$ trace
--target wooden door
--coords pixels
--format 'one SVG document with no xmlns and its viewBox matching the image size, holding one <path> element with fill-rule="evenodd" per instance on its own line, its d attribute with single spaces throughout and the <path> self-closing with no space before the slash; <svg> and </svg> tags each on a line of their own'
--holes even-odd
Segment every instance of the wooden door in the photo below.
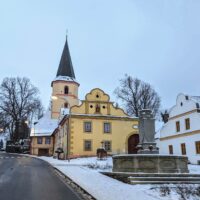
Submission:
<svg viewBox="0 0 200 200">
<path fill-rule="evenodd" d="M 49 149 L 38 149 L 38 156 L 49 156 Z"/>
<path fill-rule="evenodd" d="M 133 134 L 135 135 L 131 135 L 128 140 L 128 153 L 131 154 L 136 154 L 138 150 L 137 147 L 137 146 L 139 142 L 139 135 L 137 134 Z"/>
</svg>

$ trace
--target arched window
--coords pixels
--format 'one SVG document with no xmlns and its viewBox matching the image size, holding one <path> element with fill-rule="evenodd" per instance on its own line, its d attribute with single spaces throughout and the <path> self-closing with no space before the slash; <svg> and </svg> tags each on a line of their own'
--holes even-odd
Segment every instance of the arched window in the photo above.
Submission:
<svg viewBox="0 0 200 200">
<path fill-rule="evenodd" d="M 68 103 L 65 103 L 64 106 L 64 108 L 68 108 Z"/>
<path fill-rule="evenodd" d="M 64 94 L 68 94 L 69 90 L 68 86 L 65 86 L 64 89 Z"/>
</svg>

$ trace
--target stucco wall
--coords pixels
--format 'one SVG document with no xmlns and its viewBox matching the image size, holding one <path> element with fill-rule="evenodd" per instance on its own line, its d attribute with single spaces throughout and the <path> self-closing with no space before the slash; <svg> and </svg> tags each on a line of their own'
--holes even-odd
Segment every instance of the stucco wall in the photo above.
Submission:
<svg viewBox="0 0 200 200">
<path fill-rule="evenodd" d="M 189 97 L 182 94 L 179 94 L 177 97 L 176 105 L 171 108 L 169 115 L 170 117 L 168 122 L 161 128 L 160 133 L 160 138 L 157 142 L 157 146 L 159 147 L 161 155 L 162 154 L 169 154 L 169 145 L 173 145 L 173 153 L 178 155 L 182 155 L 181 148 L 181 143 L 185 143 L 186 145 L 186 151 L 189 161 L 194 164 L 197 164 L 197 161 L 200 160 L 200 155 L 196 154 L 196 148 L 195 143 L 196 141 L 200 141 L 200 114 L 198 111 L 197 107 L 196 102 Z M 190 120 L 190 128 L 186 131 L 185 121 L 188 117 Z M 176 127 L 176 122 L 179 121 L 180 123 L 180 130 L 181 131 L 177 132 Z"/>
<path fill-rule="evenodd" d="M 78 114 L 99 114 L 104 115 L 119 116 L 124 117 L 128 116 L 121 108 L 117 108 L 113 106 L 113 102 L 110 102 L 110 97 L 101 90 L 102 89 L 96 88 L 86 95 L 86 99 L 84 100 L 80 106 L 75 106 L 71 109 L 71 113 Z M 100 113 L 96 113 L 96 106 L 98 105 L 100 109 Z"/>
<path fill-rule="evenodd" d="M 137 125 L 139 123 L 138 122 L 134 120 L 126 121 L 125 120 L 97 119 L 87 118 L 83 119 L 79 118 L 80 119 L 72 119 L 72 123 L 73 125 L 70 132 L 71 136 L 70 144 L 71 154 L 76 155 L 96 155 L 96 152 L 97 148 L 101 147 L 101 142 L 107 140 L 107 141 L 111 141 L 112 151 L 107 153 L 113 154 L 122 153 L 127 153 L 128 146 L 127 141 L 128 141 L 128 137 L 133 134 L 138 134 L 138 130 L 134 129 L 133 130 L 133 125 Z M 89 120 L 92 124 L 92 132 L 88 133 L 89 132 L 84 132 L 84 122 Z M 90 151 L 84 151 L 84 141 L 87 140 L 91 140 L 92 142 L 92 150 Z M 111 124 L 111 133 L 104 133 L 103 128 L 104 121 L 105 122 L 110 122 Z"/>
<path fill-rule="evenodd" d="M 200 154 L 197 154 L 196 151 L 195 143 L 196 141 L 200 141 L 200 131 L 199 134 L 188 136 L 183 137 L 179 138 L 170 139 L 168 140 L 159 142 L 158 145 L 160 149 L 160 153 L 163 154 L 169 154 L 169 149 L 168 145 L 173 145 L 173 154 L 178 155 L 182 155 L 181 148 L 181 143 L 185 143 L 186 147 L 186 154 L 188 157 L 189 161 L 193 164 L 197 164 L 197 161 L 200 160 Z"/>
<path fill-rule="evenodd" d="M 37 138 L 39 137 L 32 137 L 31 140 L 31 154 L 34 155 L 38 155 L 38 149 L 49 149 L 49 155 L 53 155 L 53 151 L 54 141 L 52 136 L 51 138 L 51 143 L 49 144 L 45 144 L 45 137 L 42 137 L 42 144 L 38 144 L 37 142 Z"/>
<path fill-rule="evenodd" d="M 190 132 L 197 130 L 200 130 L 200 113 L 195 112 L 193 113 L 188 114 L 184 116 L 183 116 L 173 119 L 169 120 L 162 128 L 160 134 L 161 134 L 161 138 L 164 137 L 180 134 Z M 186 119 L 189 118 L 190 120 L 190 129 L 186 130 L 185 123 L 185 119 Z M 179 121 L 180 123 L 180 132 L 177 132 L 176 129 L 176 122 Z"/>
<path fill-rule="evenodd" d="M 170 118 L 181 114 L 187 112 L 191 111 L 192 110 L 196 109 L 196 102 L 195 102 L 192 100 L 188 99 L 187 101 L 186 96 L 187 95 L 181 94 L 180 93 L 177 97 L 176 101 L 176 105 L 173 107 L 172 108 L 170 111 L 169 116 Z"/>
<path fill-rule="evenodd" d="M 68 102 L 71 107 L 75 105 L 78 105 L 78 89 L 79 85 L 78 84 L 74 82 L 56 81 L 57 82 L 53 82 L 52 91 L 52 95 L 53 97 L 57 97 L 57 99 L 53 98 L 52 99 L 52 118 L 56 119 L 57 118 L 58 118 L 60 113 L 60 109 L 64 107 L 64 104 Z M 65 86 L 68 86 L 69 90 L 69 92 L 68 94 L 64 94 L 64 90 Z"/>
</svg>

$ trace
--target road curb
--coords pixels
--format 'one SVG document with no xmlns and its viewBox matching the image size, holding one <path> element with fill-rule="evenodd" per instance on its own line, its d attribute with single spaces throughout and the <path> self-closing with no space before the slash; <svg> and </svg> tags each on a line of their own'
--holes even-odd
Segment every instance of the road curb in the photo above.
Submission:
<svg viewBox="0 0 200 200">
<path fill-rule="evenodd" d="M 96 200 L 96 198 L 95 198 L 89 193 L 79 185 L 70 178 L 60 170 L 59 169 L 55 167 L 50 164 L 50 166 L 51 166 L 58 172 L 58 176 L 59 174 L 62 178 L 65 184 L 66 184 L 71 187 L 73 191 L 77 192 L 82 199 L 87 200 Z M 47 163 L 49 164 L 48 161 Z"/>
<path fill-rule="evenodd" d="M 45 162 L 56 171 L 60 178 L 62 178 L 62 180 L 73 192 L 77 192 L 78 193 L 78 197 L 83 199 L 86 200 L 96 200 L 96 198 L 94 197 L 83 188 L 75 182 L 60 170 L 47 161 L 40 158 L 41 157 L 34 156 L 27 154 L 26 155 L 28 157 L 33 158 L 41 160 Z M 20 155 L 24 155 L 25 154 L 18 154 Z"/>
</svg>

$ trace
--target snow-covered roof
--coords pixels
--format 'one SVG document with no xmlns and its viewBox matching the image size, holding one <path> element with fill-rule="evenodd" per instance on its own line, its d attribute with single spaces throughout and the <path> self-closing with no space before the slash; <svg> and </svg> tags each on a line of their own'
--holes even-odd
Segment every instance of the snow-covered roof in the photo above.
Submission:
<svg viewBox="0 0 200 200">
<path fill-rule="evenodd" d="M 33 126 L 32 130 L 31 128 L 31 133 L 30 135 L 31 137 L 36 136 L 48 136 L 52 135 L 53 131 L 57 128 L 58 124 L 58 120 L 56 119 L 52 119 L 51 116 L 51 112 L 48 110 L 43 117 L 39 120 L 37 124 Z"/>
<path fill-rule="evenodd" d="M 64 81 L 73 82 L 77 82 L 78 83 L 75 78 L 74 78 L 67 76 L 58 76 L 52 81 Z"/>
</svg>

